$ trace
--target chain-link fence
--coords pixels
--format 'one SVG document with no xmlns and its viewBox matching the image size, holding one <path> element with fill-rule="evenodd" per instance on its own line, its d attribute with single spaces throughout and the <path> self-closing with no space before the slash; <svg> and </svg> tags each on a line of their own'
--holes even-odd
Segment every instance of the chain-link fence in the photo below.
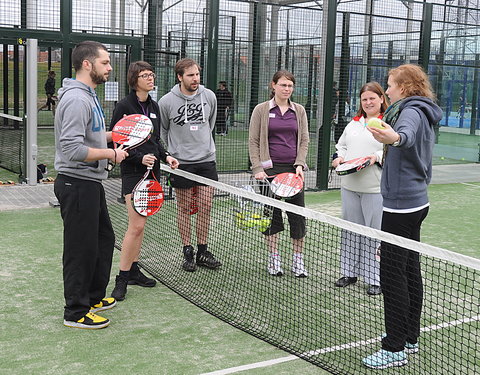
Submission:
<svg viewBox="0 0 480 375">
<path fill-rule="evenodd" d="M 269 98 L 269 83 L 274 72 L 284 68 L 295 74 L 297 80 L 293 100 L 305 106 L 308 115 L 311 140 L 308 161 L 311 170 L 309 186 L 325 187 L 331 155 L 336 141 L 360 106 L 358 91 L 365 82 L 375 80 L 385 87 L 388 69 L 407 62 L 418 63 L 427 69 L 445 115 L 438 127 L 434 163 L 479 162 L 479 123 L 478 118 L 480 53 L 478 0 L 464 0 L 423 2 L 389 0 L 380 2 L 371 0 L 307 2 L 263 2 L 222 0 L 150 1 L 103 1 L 41 0 L 26 2 L 19 0 L 3 0 L 0 6 L 0 32 L 3 42 L 0 64 L 3 75 L 0 92 L 3 112 L 23 117 L 25 74 L 23 63 L 23 46 L 18 44 L 18 38 L 35 38 L 39 40 L 38 65 L 38 107 L 47 103 L 44 86 L 49 70 L 56 71 L 56 90 L 60 87 L 62 78 L 72 74 L 69 56 L 72 47 L 81 39 L 96 39 L 107 45 L 111 55 L 113 70 L 108 84 L 99 86 L 97 90 L 104 106 L 108 124 L 115 102 L 127 95 L 126 71 L 130 62 L 142 58 L 153 65 L 157 74 L 155 96 L 157 100 L 175 85 L 174 64 L 181 57 L 191 57 L 201 65 L 203 83 L 211 90 L 216 91 L 218 81 L 225 81 L 234 99 L 227 121 L 228 136 L 216 138 L 218 168 L 221 172 L 249 171 L 247 143 L 249 119 L 254 106 Z M 47 106 L 38 113 L 39 126 L 53 126 L 53 111 Z M 339 186 L 335 178 L 328 186 Z"/>
</svg>

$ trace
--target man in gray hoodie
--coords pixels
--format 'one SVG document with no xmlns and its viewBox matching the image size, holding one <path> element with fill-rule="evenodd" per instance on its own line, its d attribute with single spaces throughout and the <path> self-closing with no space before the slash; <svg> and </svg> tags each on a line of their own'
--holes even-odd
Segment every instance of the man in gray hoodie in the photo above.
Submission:
<svg viewBox="0 0 480 375">
<path fill-rule="evenodd" d="M 121 149 L 114 150 L 107 148 L 107 142 L 111 141 L 111 132 L 106 132 L 104 114 L 94 88 L 106 81 L 112 68 L 107 50 L 100 42 L 85 41 L 78 44 L 72 52 L 72 61 L 76 74 L 76 79 L 64 78 L 62 88 L 58 90 L 59 102 L 55 119 L 55 168 L 58 172 L 54 187 L 54 191 L 59 203 L 64 226 L 63 270 L 65 304 L 64 315 L 64 325 L 69 327 L 89 329 L 103 328 L 109 325 L 109 320 L 94 313 L 115 307 L 116 302 L 114 298 L 104 298 L 110 275 L 114 243 L 114 234 L 108 213 L 102 181 L 109 175 L 106 170 L 108 158 L 115 163 L 120 163 L 129 154 Z"/>
<path fill-rule="evenodd" d="M 215 124 L 217 108 L 217 101 L 214 93 L 200 84 L 200 67 L 193 59 L 181 59 L 176 64 L 175 71 L 179 84 L 175 85 L 170 91 L 159 100 L 161 127 L 161 139 L 167 147 L 169 153 L 178 160 L 180 169 L 214 180 L 218 180 L 216 165 L 215 145 L 212 134 Z M 171 174 L 170 183 L 175 189 L 178 207 L 177 222 L 183 246 L 184 261 L 182 266 L 185 271 L 194 272 L 197 265 L 213 269 L 218 268 L 221 264 L 207 248 L 207 243 L 211 209 L 213 198 L 213 188 L 179 176 Z M 197 213 L 196 227 L 197 241 L 197 251 L 195 259 L 195 251 L 191 242 L 192 225 L 191 221 L 193 213 Z"/>
</svg>

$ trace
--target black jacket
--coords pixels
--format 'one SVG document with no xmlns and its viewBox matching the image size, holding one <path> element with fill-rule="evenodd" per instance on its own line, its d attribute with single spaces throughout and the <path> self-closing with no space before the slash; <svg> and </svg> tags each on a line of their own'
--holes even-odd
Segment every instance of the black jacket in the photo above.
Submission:
<svg viewBox="0 0 480 375">
<path fill-rule="evenodd" d="M 160 140 L 160 120 L 159 107 L 157 102 L 153 101 L 149 95 L 147 99 L 147 113 L 145 114 L 143 109 L 139 102 L 135 92 L 133 89 L 127 96 L 116 104 L 113 112 L 110 126 L 110 130 L 124 115 L 137 114 L 144 114 L 149 117 L 153 124 L 153 133 L 148 141 L 132 150 L 128 150 L 129 155 L 121 164 L 121 171 L 122 175 L 127 174 L 143 174 L 146 170 L 146 166 L 142 164 L 142 159 L 145 154 L 153 153 L 159 159 L 166 162 L 166 157 L 169 155 L 166 151 Z M 155 169 L 159 166 L 156 164 Z"/>
</svg>

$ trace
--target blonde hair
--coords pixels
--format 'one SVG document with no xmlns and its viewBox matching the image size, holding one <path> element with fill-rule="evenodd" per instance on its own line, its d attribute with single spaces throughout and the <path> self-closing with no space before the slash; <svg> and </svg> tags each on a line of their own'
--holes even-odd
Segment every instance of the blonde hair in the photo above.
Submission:
<svg viewBox="0 0 480 375">
<path fill-rule="evenodd" d="M 390 70 L 388 75 L 392 77 L 396 84 L 400 86 L 403 90 L 405 97 L 416 96 L 422 96 L 427 97 L 433 100 L 436 98 L 427 75 L 419 65 L 411 64 L 404 64 Z"/>
</svg>

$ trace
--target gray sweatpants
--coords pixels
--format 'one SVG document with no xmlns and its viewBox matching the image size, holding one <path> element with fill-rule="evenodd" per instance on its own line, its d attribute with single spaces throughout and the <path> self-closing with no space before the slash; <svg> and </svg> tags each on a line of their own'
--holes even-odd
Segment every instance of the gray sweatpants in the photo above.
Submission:
<svg viewBox="0 0 480 375">
<path fill-rule="evenodd" d="M 352 277 L 362 277 L 365 283 L 372 285 L 380 285 L 380 265 L 375 258 L 376 250 L 380 244 L 380 241 L 351 232 L 342 230 L 340 268 L 343 276 Z M 360 193 L 341 188 L 342 208 L 342 215 L 343 219 L 359 224 L 371 227 L 376 229 L 380 229 L 381 225 L 383 205 L 383 200 L 380 193 Z"/>
</svg>

